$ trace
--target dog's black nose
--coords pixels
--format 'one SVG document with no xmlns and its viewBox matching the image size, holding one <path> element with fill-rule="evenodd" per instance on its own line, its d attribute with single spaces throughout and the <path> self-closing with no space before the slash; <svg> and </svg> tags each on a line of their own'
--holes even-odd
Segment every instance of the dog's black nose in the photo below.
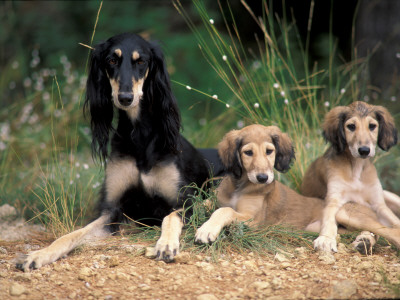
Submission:
<svg viewBox="0 0 400 300">
<path fill-rule="evenodd" d="M 368 156 L 369 152 L 370 154 L 370 148 L 365 146 L 361 147 L 358 150 L 359 153 L 361 157 L 365 157 Z"/>
<path fill-rule="evenodd" d="M 129 106 L 133 101 L 133 95 L 129 93 L 120 93 L 118 96 L 118 101 L 119 101 L 121 105 L 125 106 Z"/>
<path fill-rule="evenodd" d="M 258 174 L 256 177 L 257 181 L 260 183 L 266 183 L 268 179 L 268 175 L 261 173 L 262 174 Z"/>
</svg>

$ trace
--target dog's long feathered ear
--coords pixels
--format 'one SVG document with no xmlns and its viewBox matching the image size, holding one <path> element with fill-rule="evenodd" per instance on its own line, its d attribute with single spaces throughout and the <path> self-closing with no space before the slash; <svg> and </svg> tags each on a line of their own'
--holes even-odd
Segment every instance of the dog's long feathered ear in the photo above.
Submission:
<svg viewBox="0 0 400 300">
<path fill-rule="evenodd" d="M 395 126 L 395 122 L 393 118 L 386 108 L 381 106 L 377 106 L 373 109 L 375 110 L 376 117 L 379 123 L 378 141 L 378 145 L 382 150 L 387 151 L 393 146 L 397 144 L 398 134 Z"/>
<path fill-rule="evenodd" d="M 326 115 L 322 126 L 323 130 L 323 135 L 326 141 L 332 144 L 333 147 L 338 153 L 342 153 L 345 149 L 347 143 L 346 142 L 344 127 L 344 123 L 346 119 L 348 112 L 349 108 L 344 106 L 338 106 L 329 111 Z"/>
<path fill-rule="evenodd" d="M 221 159 L 222 163 L 227 171 L 233 174 L 236 179 L 240 178 L 242 174 L 242 168 L 240 160 L 240 154 L 239 152 L 241 147 L 242 141 L 240 137 L 240 131 L 236 130 L 232 130 L 226 134 L 221 141 L 218 146 L 218 152 Z"/>
<path fill-rule="evenodd" d="M 155 115 L 155 119 L 162 121 L 161 128 L 162 136 L 165 140 L 164 145 L 167 149 L 173 153 L 177 153 L 179 145 L 178 144 L 181 126 L 181 121 L 177 102 L 171 90 L 170 80 L 167 69 L 161 49 L 156 44 L 152 43 L 151 44 L 152 57 L 149 68 L 150 68 L 148 77 L 145 81 L 144 93 L 147 100 L 150 101 L 151 108 Z"/>
<path fill-rule="evenodd" d="M 99 157 L 101 161 L 105 161 L 108 153 L 108 147 L 110 131 L 112 130 L 113 106 L 111 99 L 111 87 L 106 74 L 104 62 L 102 56 L 103 48 L 104 44 L 100 44 L 95 47 L 91 54 L 90 68 L 86 86 L 86 99 L 84 105 L 84 111 L 85 115 L 90 115 L 92 135 L 92 154 L 94 158 Z"/>
<path fill-rule="evenodd" d="M 274 167 L 277 171 L 282 172 L 286 172 L 290 169 L 293 159 L 295 159 L 295 154 L 292 142 L 290 138 L 287 133 L 282 133 L 278 127 L 274 126 L 270 126 L 269 129 L 273 132 L 271 136 L 273 144 L 274 144 L 276 153 Z"/>
</svg>

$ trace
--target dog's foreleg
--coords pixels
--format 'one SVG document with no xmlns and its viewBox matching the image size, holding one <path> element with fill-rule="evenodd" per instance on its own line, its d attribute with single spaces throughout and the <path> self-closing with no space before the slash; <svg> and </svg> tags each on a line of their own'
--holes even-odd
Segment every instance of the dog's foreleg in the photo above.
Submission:
<svg viewBox="0 0 400 300">
<path fill-rule="evenodd" d="M 210 243 L 214 242 L 217 238 L 221 230 L 225 227 L 236 221 L 246 221 L 251 219 L 253 215 L 244 213 L 239 213 L 229 207 L 223 207 L 218 209 L 211 215 L 210 219 L 201 226 L 196 232 L 195 241 L 199 243 Z"/>
<path fill-rule="evenodd" d="M 110 234 L 104 229 L 104 225 L 109 221 L 109 215 L 104 215 L 102 216 L 86 226 L 78 230 L 72 232 L 59 238 L 46 248 L 32 252 L 30 254 L 21 256 L 17 258 L 16 265 L 17 268 L 26 272 L 32 269 L 37 269 L 47 264 L 49 264 L 57 260 L 71 251 L 78 246 L 90 240 L 95 240 Z"/>
<path fill-rule="evenodd" d="M 327 198 L 326 203 L 327 201 L 327 206 L 324 208 L 323 213 L 320 232 L 319 236 L 313 243 L 315 249 L 318 250 L 332 252 L 330 251 L 337 252 L 337 246 L 336 237 L 338 229 L 335 216 L 339 209 L 341 205 L 339 201 L 334 198 Z"/>
<path fill-rule="evenodd" d="M 379 222 L 376 213 L 372 209 L 366 206 L 355 203 L 347 203 L 340 209 L 336 216 L 338 223 L 346 227 L 359 230 L 368 231 L 385 238 L 392 243 L 398 248 L 400 249 L 400 228 L 389 228 L 385 226 Z"/>
<path fill-rule="evenodd" d="M 181 233 L 183 225 L 183 220 L 180 214 L 183 210 L 181 209 L 173 212 L 164 218 L 162 223 L 161 230 L 161 235 L 155 246 L 156 259 L 161 260 L 168 262 L 173 261 L 175 256 L 179 253 L 179 240 Z"/>
</svg>

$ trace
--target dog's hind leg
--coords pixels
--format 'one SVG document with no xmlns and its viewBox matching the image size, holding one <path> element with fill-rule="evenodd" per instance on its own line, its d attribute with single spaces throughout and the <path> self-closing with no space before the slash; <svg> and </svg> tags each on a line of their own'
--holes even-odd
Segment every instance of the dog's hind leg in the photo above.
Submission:
<svg viewBox="0 0 400 300">
<path fill-rule="evenodd" d="M 383 193 L 384 199 L 387 206 L 399 217 L 400 217 L 400 197 L 397 195 L 391 192 L 384 190 Z"/>
<path fill-rule="evenodd" d="M 162 223 L 161 230 L 161 235 L 155 246 L 156 258 L 158 260 L 163 260 L 167 262 L 173 261 L 175 256 L 179 253 L 179 240 L 184 223 L 183 222 L 183 218 L 180 214 L 184 210 L 180 209 L 171 213 L 164 218 Z"/>
<path fill-rule="evenodd" d="M 338 223 L 350 229 L 355 229 L 372 232 L 376 235 L 382 236 L 392 243 L 400 250 L 400 229 L 387 227 L 379 222 L 377 216 L 373 210 L 366 206 L 355 203 L 347 203 L 342 207 L 336 215 L 336 219 Z M 366 239 L 360 239 L 361 242 L 364 243 Z M 369 242 L 375 243 L 370 240 Z M 360 247 L 364 247 L 361 244 Z"/>
<path fill-rule="evenodd" d="M 46 248 L 32 252 L 27 255 L 23 255 L 16 259 L 16 268 L 17 268 L 26 272 L 32 269 L 37 269 L 45 265 L 52 263 L 68 253 L 78 246 L 90 241 L 96 240 L 111 234 L 103 227 L 109 222 L 109 215 L 104 215 L 79 230 L 74 231 L 59 238 Z"/>
</svg>

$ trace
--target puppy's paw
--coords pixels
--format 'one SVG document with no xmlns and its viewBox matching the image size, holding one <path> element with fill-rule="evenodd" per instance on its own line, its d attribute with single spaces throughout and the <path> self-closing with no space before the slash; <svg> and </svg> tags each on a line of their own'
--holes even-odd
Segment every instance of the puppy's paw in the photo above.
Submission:
<svg viewBox="0 0 400 300">
<path fill-rule="evenodd" d="M 179 254 L 179 239 L 174 240 L 170 240 L 162 238 L 160 238 L 157 242 L 155 247 L 156 259 L 157 260 L 162 260 L 166 262 L 171 262 L 173 261 L 175 256 Z"/>
<path fill-rule="evenodd" d="M 335 238 L 331 238 L 326 236 L 320 236 L 313 242 L 314 248 L 315 249 L 320 251 L 333 252 L 337 252 L 337 243 Z"/>
<path fill-rule="evenodd" d="M 364 231 L 361 234 L 356 237 L 355 241 L 351 244 L 353 248 L 354 249 L 360 253 L 364 255 L 372 254 L 372 249 L 376 242 L 376 240 L 374 234 L 370 232 Z"/>
<path fill-rule="evenodd" d="M 25 272 L 27 272 L 34 269 L 38 269 L 44 265 L 48 263 L 45 254 L 42 250 L 38 250 L 31 253 L 27 255 L 20 255 L 16 260 L 16 268 Z"/>
<path fill-rule="evenodd" d="M 217 226 L 211 224 L 207 221 L 196 231 L 195 240 L 196 243 L 210 243 L 214 242 L 217 238 L 219 234 L 221 229 Z"/>
</svg>

